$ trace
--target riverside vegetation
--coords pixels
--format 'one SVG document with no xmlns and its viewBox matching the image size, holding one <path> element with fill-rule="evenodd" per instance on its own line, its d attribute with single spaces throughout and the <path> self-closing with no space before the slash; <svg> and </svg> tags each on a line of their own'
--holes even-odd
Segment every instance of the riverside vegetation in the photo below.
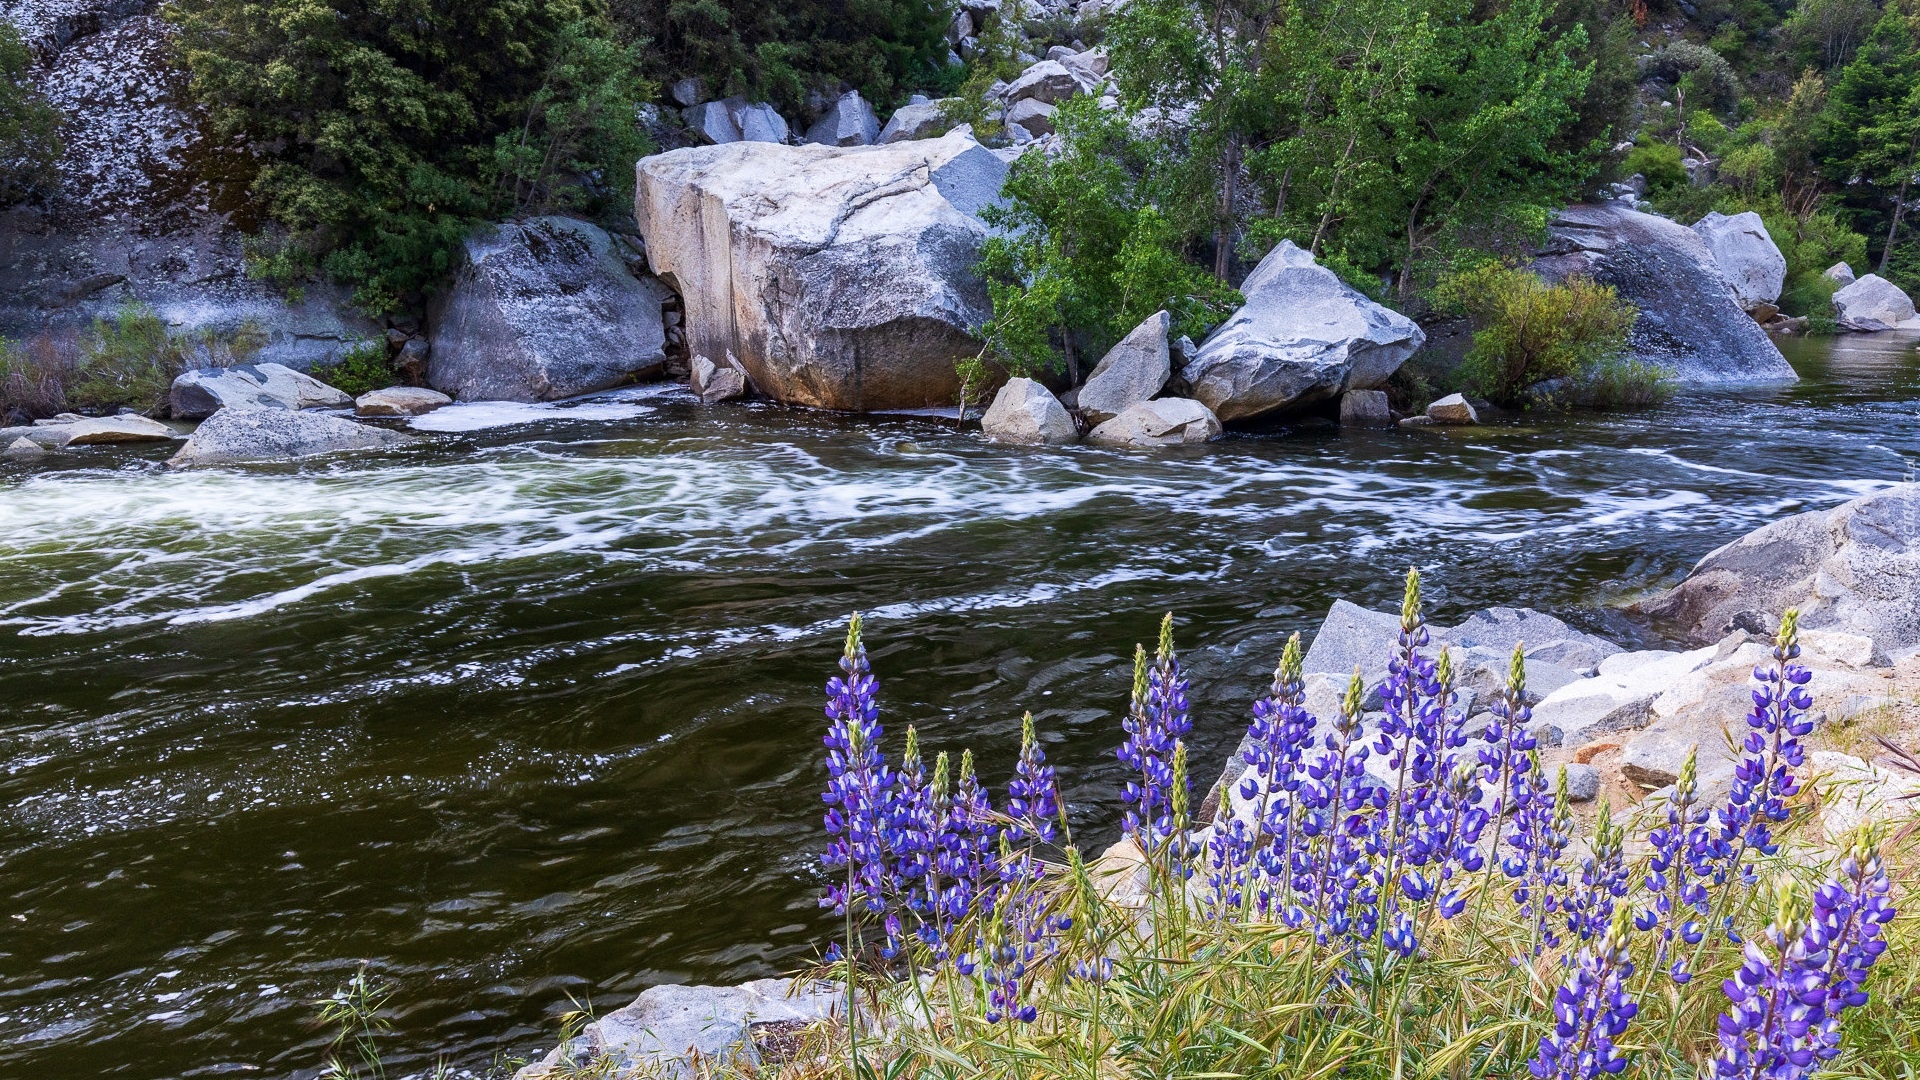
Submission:
<svg viewBox="0 0 1920 1080">
<path fill-rule="evenodd" d="M 1865 826 L 1840 853 L 1809 848 L 1794 832 L 1809 793 L 1795 776 L 1814 703 L 1788 611 L 1757 680 L 1732 790 L 1722 805 L 1703 804 L 1690 758 L 1677 785 L 1626 820 L 1601 812 L 1590 836 L 1573 837 L 1565 779 L 1545 776 L 1530 736 L 1520 649 L 1483 740 L 1468 740 L 1446 657 L 1427 657 L 1417 573 L 1410 573 L 1377 729 L 1364 731 L 1357 674 L 1337 718 L 1315 718 L 1304 710 L 1298 636 L 1287 645 L 1269 694 L 1254 705 L 1242 779 L 1208 815 L 1195 804 L 1184 740 L 1192 725 L 1169 617 L 1153 654 L 1139 648 L 1120 759 L 1129 768 L 1121 845 L 1092 861 L 1072 845 L 1054 777 L 1028 719 L 1015 778 L 996 809 L 965 756 L 926 762 L 911 727 L 896 767 L 883 750 L 876 692 L 856 616 L 828 696 L 827 897 L 845 923 L 825 973 L 846 985 L 853 1024 L 821 1032 L 781 1075 L 923 1077 L 1191 1076 L 1702 1077 L 1911 1076 L 1920 1063 L 1911 1040 L 1920 967 L 1910 906 L 1910 837 Z M 1368 756 L 1383 755 L 1397 786 L 1368 777 Z"/>
</svg>

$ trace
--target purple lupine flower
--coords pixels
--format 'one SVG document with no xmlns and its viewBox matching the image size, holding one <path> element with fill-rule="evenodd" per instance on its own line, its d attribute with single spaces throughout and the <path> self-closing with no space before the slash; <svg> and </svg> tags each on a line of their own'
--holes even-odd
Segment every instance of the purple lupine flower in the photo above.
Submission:
<svg viewBox="0 0 1920 1080">
<path fill-rule="evenodd" d="M 1770 944 L 1772 956 L 1755 940 L 1744 941 L 1744 964 L 1722 985 L 1731 1005 L 1718 1021 L 1719 1054 L 1714 1058 L 1714 1075 L 1729 1080 L 1797 1080 L 1811 1072 L 1820 1038 L 1816 1028 L 1825 1019 L 1825 952 L 1816 936 L 1811 937 L 1791 877 L 1782 877 L 1775 887 L 1775 917 L 1771 926 L 1758 937 Z"/>
<path fill-rule="evenodd" d="M 1446 721 L 1442 690 L 1435 662 L 1419 652 L 1431 639 L 1421 614 L 1420 579 L 1417 568 L 1407 572 L 1401 615 L 1401 626 L 1382 692 L 1385 714 L 1374 748 L 1394 773 L 1389 805 L 1389 823 L 1380 836 L 1388 874 L 1401 858 L 1414 821 L 1432 796 Z"/>
<path fill-rule="evenodd" d="M 1488 812 L 1497 820 L 1517 807 L 1529 785 L 1528 773 L 1538 741 L 1525 729 L 1532 715 L 1525 703 L 1525 662 L 1523 644 L 1516 643 L 1511 659 L 1508 679 L 1503 692 L 1488 708 L 1493 718 L 1484 736 L 1488 744 L 1478 752 L 1484 779 L 1492 790 L 1493 800 Z"/>
<path fill-rule="evenodd" d="M 1789 818 L 1788 802 L 1800 789 L 1792 770 L 1804 763 L 1804 752 L 1798 740 L 1813 731 L 1813 724 L 1806 714 L 1813 702 L 1807 687 L 1812 671 L 1791 662 L 1801 654 L 1797 636 L 1797 609 L 1785 612 L 1772 650 L 1775 666 L 1755 669 L 1754 677 L 1762 686 L 1753 692 L 1754 705 L 1747 717 L 1748 730 L 1743 743 L 1744 754 L 1736 769 L 1727 804 L 1719 810 L 1720 828 L 1716 853 L 1722 864 L 1715 871 L 1716 884 L 1737 878 L 1750 884 L 1753 872 L 1743 861 L 1751 850 L 1770 855 L 1778 849 L 1772 840 L 1772 826 Z"/>
<path fill-rule="evenodd" d="M 1869 1001 L 1863 985 L 1870 969 L 1887 946 L 1881 932 L 1897 913 L 1889 897 L 1890 883 L 1871 827 L 1863 829 L 1841 864 L 1840 875 L 1815 892 L 1807 933 L 1810 945 L 1817 943 L 1826 954 L 1824 1015 L 1816 1033 L 1815 1056 L 1824 1062 L 1839 1054 L 1841 1013 Z"/>
<path fill-rule="evenodd" d="M 1708 812 L 1698 806 L 1697 751 L 1691 749 L 1681 767 L 1673 796 L 1668 800 L 1666 823 L 1649 834 L 1648 841 L 1652 849 L 1644 888 L 1653 898 L 1652 905 L 1636 915 L 1635 926 L 1643 932 L 1659 928 L 1662 935 L 1654 963 L 1665 965 L 1670 978 L 1677 984 L 1687 984 L 1692 978 L 1688 960 L 1674 944 L 1676 940 L 1687 945 L 1698 945 L 1705 932 L 1697 916 L 1707 916 L 1710 904 L 1708 889 L 1702 881 L 1713 873 L 1714 839 L 1707 827 Z"/>
<path fill-rule="evenodd" d="M 1022 720 L 1022 747 L 1014 778 L 1009 786 L 1008 814 L 1012 819 L 1009 831 L 1013 839 L 1031 838 L 1041 843 L 1053 843 L 1056 833 L 1055 821 L 1061 813 L 1055 769 L 1046 763 L 1045 753 L 1038 744 L 1030 711 Z"/>
<path fill-rule="evenodd" d="M 1229 816 L 1215 823 L 1205 846 L 1207 858 L 1207 910 L 1216 921 L 1225 922 L 1242 912 L 1246 904 L 1254 842 L 1252 832 L 1241 819 Z"/>
<path fill-rule="evenodd" d="M 1305 777 L 1305 758 L 1312 744 L 1315 719 L 1303 706 L 1302 653 L 1299 633 L 1290 636 L 1276 670 L 1269 695 L 1254 702 L 1243 759 L 1251 768 L 1239 786 L 1241 797 L 1254 806 L 1253 835 L 1249 837 L 1250 854 L 1257 863 L 1262 880 L 1256 905 L 1261 914 L 1270 912 L 1279 900 L 1276 894 L 1286 892 L 1298 840 L 1298 819 L 1303 810 L 1299 793 Z"/>
<path fill-rule="evenodd" d="M 1628 1061 L 1614 1046 L 1639 1009 L 1625 987 L 1634 970 L 1627 946 L 1627 912 L 1623 909 L 1596 943 L 1582 949 L 1554 1000 L 1555 1029 L 1542 1038 L 1539 1051 L 1529 1064 L 1530 1075 L 1543 1080 L 1590 1080 L 1624 1071 Z"/>
<path fill-rule="evenodd" d="M 1560 861 L 1569 840 L 1570 809 L 1566 789 L 1566 772 L 1562 767 L 1551 795 L 1535 754 L 1524 774 L 1528 779 L 1506 840 L 1512 853 L 1500 861 L 1503 872 L 1517 882 L 1512 894 L 1514 901 L 1533 923 L 1533 956 L 1560 943 L 1551 918 L 1559 909 L 1567 878 Z"/>
<path fill-rule="evenodd" d="M 1600 805 L 1591 852 L 1582 862 L 1578 886 L 1567 893 L 1563 903 L 1568 930 L 1581 941 L 1587 941 L 1605 932 L 1614 920 L 1615 901 L 1627 895 L 1629 875 L 1623 856 L 1625 828 L 1612 824 L 1610 807 L 1604 798 Z"/>
<path fill-rule="evenodd" d="M 1401 877 L 1402 892 L 1419 904 L 1432 900 L 1442 918 L 1452 919 L 1465 909 L 1465 900 L 1460 896 L 1459 879 L 1485 867 L 1485 857 L 1477 846 L 1491 815 L 1478 805 L 1481 795 L 1478 764 L 1447 758 L 1452 767 L 1444 783 L 1424 810 L 1411 840 L 1411 869 Z"/>
<path fill-rule="evenodd" d="M 940 831 L 940 813 L 920 753 L 916 728 L 908 726 L 901 768 L 895 773 L 894 822 L 893 828 L 896 882 L 906 913 L 915 923 L 914 931 L 923 941 L 927 939 L 936 904 L 936 887 L 930 882 Z M 882 954 L 891 959 L 904 944 L 898 929 L 899 921 L 896 917 Z"/>
<path fill-rule="evenodd" d="M 945 887 L 940 899 L 940 921 L 950 941 L 953 930 L 974 916 L 992 913 L 1003 876 L 998 851 L 999 828 L 985 792 L 975 773 L 971 751 L 963 751 L 959 774 L 942 827 L 942 839 L 934 863 Z"/>
<path fill-rule="evenodd" d="M 1172 619 L 1170 613 L 1162 622 L 1158 649 L 1150 667 L 1143 649 L 1137 647 L 1133 696 L 1128 716 L 1122 725 L 1128 737 L 1117 752 L 1118 758 L 1139 776 L 1123 785 L 1122 800 L 1130 805 L 1123 815 L 1123 831 L 1137 839 L 1143 850 L 1153 855 L 1173 836 L 1172 797 L 1175 780 L 1172 763 L 1176 744 L 1190 732 L 1186 679 L 1182 677 L 1172 643 Z"/>
<path fill-rule="evenodd" d="M 1376 814 L 1385 804 L 1384 794 L 1367 784 L 1365 764 L 1370 751 L 1361 735 L 1361 702 L 1365 686 L 1357 669 L 1344 698 L 1340 716 L 1324 740 L 1324 750 L 1307 765 L 1307 781 L 1301 785 L 1301 837 L 1293 884 L 1295 903 L 1283 913 L 1283 921 L 1297 927 L 1311 921 L 1318 941 L 1325 943 L 1338 939 L 1368 940 L 1377 931 L 1379 915 L 1368 852 Z"/>
<path fill-rule="evenodd" d="M 987 989 L 986 1022 L 1032 1022 L 1038 1010 L 1024 998 L 1035 966 L 1058 953 L 1059 935 L 1071 926 L 1071 918 L 1050 912 L 1042 886 L 1046 873 L 1044 865 L 1027 851 L 1014 851 L 1003 834 L 999 855 L 1001 880 L 993 913 L 982 920 L 973 960 Z"/>
<path fill-rule="evenodd" d="M 861 635 L 862 618 L 856 613 L 851 620 L 840 665 L 843 674 L 830 679 L 826 687 L 829 728 L 824 740 L 828 753 L 829 785 L 822 797 L 828 807 L 824 824 L 831 841 L 821 860 L 830 869 L 845 868 L 845 878 L 830 883 L 821 905 L 843 915 L 851 908 L 876 913 L 886 910 L 889 897 L 899 891 L 895 863 L 898 820 L 893 776 L 877 746 L 882 732 L 877 716 L 877 682 L 871 674 Z"/>
</svg>

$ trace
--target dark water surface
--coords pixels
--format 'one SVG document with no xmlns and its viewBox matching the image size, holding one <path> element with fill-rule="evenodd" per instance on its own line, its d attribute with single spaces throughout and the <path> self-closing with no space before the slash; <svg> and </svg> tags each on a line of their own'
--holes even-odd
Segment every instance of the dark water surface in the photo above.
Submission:
<svg viewBox="0 0 1920 1080">
<path fill-rule="evenodd" d="M 1920 357 L 1911 334 L 1789 344 L 1805 382 L 1774 394 L 1683 398 L 1657 411 L 1451 432 L 1296 430 L 1154 457 L 1091 449 L 1038 453 L 990 447 L 925 420 L 816 417 L 758 407 L 705 410 L 674 394 L 649 399 L 626 420 L 562 421 L 443 437 L 439 447 L 322 466 L 164 474 L 154 453 L 86 458 L 97 467 L 0 471 L 0 1076 L 158 1078 L 309 1073 L 322 1056 L 311 1004 L 366 962 L 396 989 L 394 1060 L 417 1069 L 443 1050 L 466 1067 L 548 1046 L 569 995 L 609 1010 L 658 981 L 735 980 L 779 973 L 811 954 L 826 930 L 815 908 L 821 692 L 847 611 L 865 610 L 891 732 L 915 721 L 933 749 L 974 745 L 996 786 L 1011 769 L 1021 709 L 1033 710 L 1065 779 L 1083 840 L 1104 841 L 1115 828 L 1113 747 L 1132 645 L 1173 609 L 1194 676 L 1199 761 L 1224 756 L 1289 631 L 1310 630 L 1335 596 L 1388 606 L 1405 565 L 1423 566 L 1440 620 L 1495 603 L 1529 603 L 1621 637 L 1639 632 L 1612 609 L 1761 522 L 1875 490 L 1920 461 Z"/>
</svg>

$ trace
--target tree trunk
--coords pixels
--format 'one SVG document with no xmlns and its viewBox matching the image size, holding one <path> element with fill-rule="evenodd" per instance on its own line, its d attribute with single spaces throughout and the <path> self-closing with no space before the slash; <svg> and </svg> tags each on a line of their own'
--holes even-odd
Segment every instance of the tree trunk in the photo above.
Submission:
<svg viewBox="0 0 1920 1080">
<path fill-rule="evenodd" d="M 1884 274 L 1894 247 L 1900 225 L 1904 216 L 1907 194 L 1916 168 L 1916 157 L 1920 157 L 1920 126 L 1916 126 L 1915 134 L 1911 143 L 1908 165 L 1904 171 L 1900 187 L 1894 202 L 1894 208 L 1889 230 L 1877 268 L 1876 273 Z"/>
</svg>

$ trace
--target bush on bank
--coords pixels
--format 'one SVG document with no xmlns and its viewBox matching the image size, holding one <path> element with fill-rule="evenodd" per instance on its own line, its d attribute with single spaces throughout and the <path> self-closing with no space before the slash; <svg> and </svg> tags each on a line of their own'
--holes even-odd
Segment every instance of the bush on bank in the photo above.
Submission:
<svg viewBox="0 0 1920 1080">
<path fill-rule="evenodd" d="M 1052 771 L 1028 721 L 1014 781 L 996 807 L 965 756 L 926 761 L 910 728 L 902 758 L 887 755 L 857 616 L 828 696 L 827 904 L 844 920 L 827 972 L 846 981 L 859 1024 L 824 1033 L 782 1075 L 882 1077 L 1772 1077 L 1913 1075 L 1920 957 L 1910 905 L 1912 848 L 1866 828 L 1838 853 L 1809 848 L 1795 835 L 1804 795 L 1795 777 L 1812 702 L 1789 611 L 1756 683 L 1732 794 L 1717 806 L 1702 803 L 1690 759 L 1675 789 L 1618 823 L 1603 809 L 1590 835 L 1574 837 L 1564 780 L 1544 773 L 1530 737 L 1520 650 L 1484 741 L 1469 745 L 1446 657 L 1431 659 L 1412 573 L 1377 730 L 1362 730 L 1359 678 L 1330 724 L 1306 714 L 1297 636 L 1253 715 L 1242 783 L 1213 817 L 1198 814 L 1184 743 L 1192 721 L 1168 622 L 1155 653 L 1139 650 L 1125 728 L 1124 841 L 1095 861 L 1072 845 Z M 1370 780 L 1365 760 L 1379 754 L 1401 784 Z"/>
</svg>

